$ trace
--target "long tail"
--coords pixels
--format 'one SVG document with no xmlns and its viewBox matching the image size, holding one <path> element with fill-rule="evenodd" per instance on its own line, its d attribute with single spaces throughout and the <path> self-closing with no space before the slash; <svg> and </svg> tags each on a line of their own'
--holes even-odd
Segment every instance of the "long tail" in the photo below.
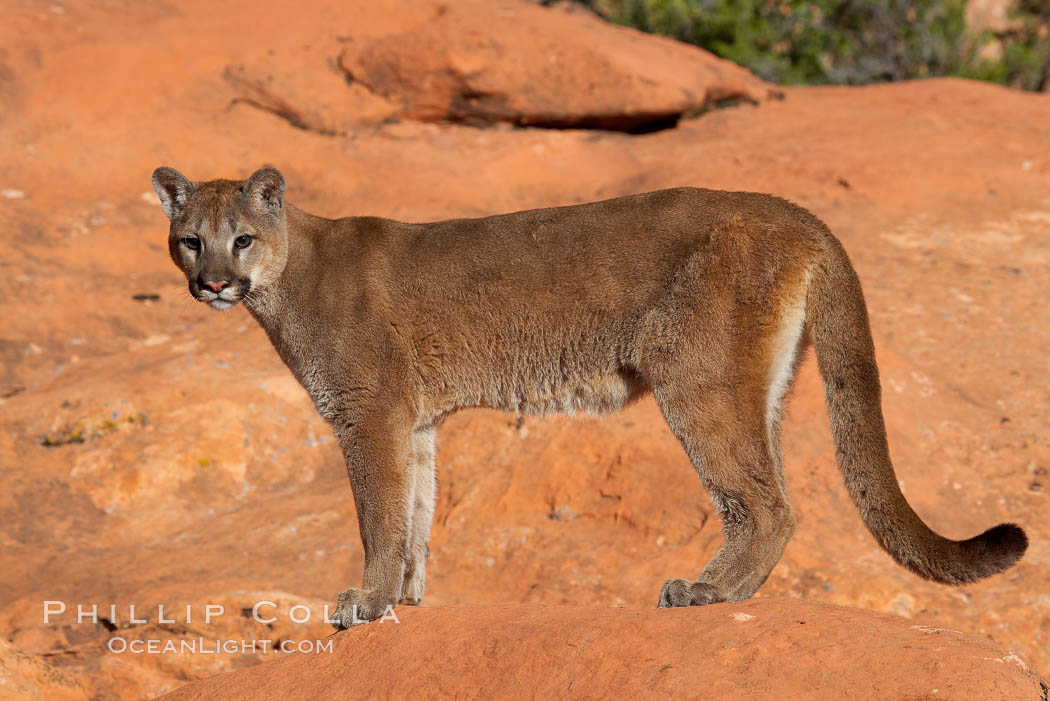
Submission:
<svg viewBox="0 0 1050 701">
<path fill-rule="evenodd" d="M 825 395 L 838 462 L 852 500 L 858 508 L 864 522 L 881 546 L 901 565 L 924 578 L 948 584 L 970 583 L 998 573 L 1017 563 L 1029 545 L 1024 531 L 1015 524 L 1000 524 L 968 540 L 954 541 L 936 534 L 920 519 L 902 494 L 891 463 L 881 405 L 881 391 L 867 311 L 859 280 L 841 244 L 829 234 L 824 259 L 812 270 L 807 302 L 807 322 L 825 389 Z"/>
</svg>

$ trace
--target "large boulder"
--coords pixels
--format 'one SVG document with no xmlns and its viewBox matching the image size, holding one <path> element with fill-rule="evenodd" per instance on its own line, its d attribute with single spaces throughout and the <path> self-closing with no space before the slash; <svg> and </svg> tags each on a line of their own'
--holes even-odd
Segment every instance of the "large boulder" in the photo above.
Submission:
<svg viewBox="0 0 1050 701">
<path fill-rule="evenodd" d="M 355 25 L 341 34 L 320 27 L 307 43 L 261 47 L 223 69 L 223 76 L 234 92 L 233 100 L 267 110 L 300 128 L 334 136 L 389 120 L 457 122 L 478 126 L 496 124 L 560 128 L 576 127 L 639 132 L 673 125 L 681 118 L 725 101 L 759 102 L 781 93 L 744 69 L 698 48 L 606 23 L 587 11 L 563 12 L 516 0 L 496 4 L 487 0 L 468 0 L 454 3 L 416 6 L 401 23 L 382 28 Z"/>
<path fill-rule="evenodd" d="M 562 13 L 529 3 L 464 2 L 441 6 L 429 22 L 394 35 L 349 42 L 338 60 L 349 79 L 399 106 L 399 117 L 427 121 L 444 120 L 474 124 L 504 123 L 548 127 L 581 127 L 632 131 L 670 125 L 685 115 L 726 99 L 742 99 L 758 102 L 774 94 L 773 88 L 738 66 L 696 48 L 607 23 L 586 12 Z"/>
</svg>

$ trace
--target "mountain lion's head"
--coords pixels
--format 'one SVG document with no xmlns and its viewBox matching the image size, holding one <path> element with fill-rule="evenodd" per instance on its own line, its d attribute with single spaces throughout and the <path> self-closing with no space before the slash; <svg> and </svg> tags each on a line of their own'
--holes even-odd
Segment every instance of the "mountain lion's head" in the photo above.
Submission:
<svg viewBox="0 0 1050 701">
<path fill-rule="evenodd" d="M 161 167 L 154 171 L 151 182 L 170 221 L 169 248 L 172 259 L 185 274 L 193 297 L 217 310 L 228 310 L 246 297 L 266 289 L 284 269 L 288 252 L 287 228 L 283 200 L 286 183 L 281 173 L 274 168 L 262 168 L 245 181 L 217 180 L 194 184 L 173 168 Z"/>
</svg>

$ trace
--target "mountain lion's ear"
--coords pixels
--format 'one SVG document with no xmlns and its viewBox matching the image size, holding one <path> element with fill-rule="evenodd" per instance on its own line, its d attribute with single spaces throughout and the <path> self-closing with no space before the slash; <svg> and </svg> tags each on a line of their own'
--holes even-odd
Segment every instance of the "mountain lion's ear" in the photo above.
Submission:
<svg viewBox="0 0 1050 701">
<path fill-rule="evenodd" d="M 242 194 L 254 208 L 261 208 L 279 219 L 283 203 L 283 194 L 286 188 L 285 177 L 276 169 L 269 166 L 258 170 L 246 181 L 241 190 Z"/>
<path fill-rule="evenodd" d="M 153 187 L 160 200 L 163 211 L 172 221 L 181 214 L 194 192 L 194 186 L 188 179 L 175 169 L 168 167 L 159 167 L 153 172 L 152 179 Z"/>
</svg>

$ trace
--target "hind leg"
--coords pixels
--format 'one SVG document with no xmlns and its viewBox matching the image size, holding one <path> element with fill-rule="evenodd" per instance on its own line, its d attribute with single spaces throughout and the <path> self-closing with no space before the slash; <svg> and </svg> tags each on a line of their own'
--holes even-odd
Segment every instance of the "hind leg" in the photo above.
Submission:
<svg viewBox="0 0 1050 701">
<path fill-rule="evenodd" d="M 663 587 L 659 599 L 659 607 L 696 605 L 745 599 L 753 595 L 775 566 L 794 530 L 795 520 L 784 486 L 780 466 L 777 417 L 766 409 L 763 393 L 747 391 L 746 382 L 739 381 L 698 386 L 695 377 L 689 380 L 684 372 L 654 388 L 654 394 L 671 428 L 682 444 L 721 515 L 725 540 L 721 549 L 695 580 L 669 579 Z"/>
<path fill-rule="evenodd" d="M 413 498 L 409 526 L 409 536 L 407 541 L 406 564 L 400 604 L 418 605 L 423 597 L 425 586 L 425 566 L 429 551 L 428 543 L 434 511 L 436 494 L 434 452 L 435 429 L 432 427 L 415 431 L 412 438 Z"/>
</svg>

